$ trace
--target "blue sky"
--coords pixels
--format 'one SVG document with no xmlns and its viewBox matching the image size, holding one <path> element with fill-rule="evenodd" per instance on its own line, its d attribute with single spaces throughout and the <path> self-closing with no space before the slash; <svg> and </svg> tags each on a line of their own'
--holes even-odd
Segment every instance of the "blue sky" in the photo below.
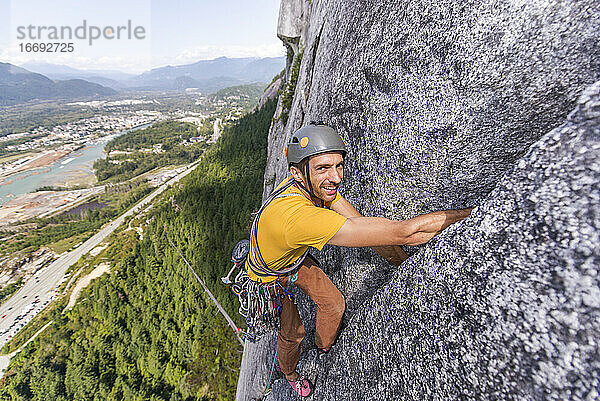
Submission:
<svg viewBox="0 0 600 401">
<path fill-rule="evenodd" d="M 196 0 L 105 0 L 101 1 L 81 0 L 0 0 L 0 61 L 19 65 L 26 62 L 35 61 L 63 64 L 82 69 L 112 69 L 130 72 L 138 72 L 165 65 L 178 65 L 221 56 L 236 57 L 270 57 L 284 54 L 283 46 L 276 36 L 276 29 L 280 0 L 226 0 L 214 1 Z M 17 27 L 45 27 L 69 27 L 74 30 L 86 20 L 86 39 L 68 38 L 48 39 L 48 30 L 43 31 L 43 39 L 19 38 Z M 131 39 L 107 40 L 102 37 L 89 44 L 89 26 L 97 27 L 99 31 L 128 25 L 143 27 L 144 34 L 142 39 Z M 22 47 L 25 43 L 56 42 L 73 43 L 73 52 L 27 52 Z"/>
</svg>

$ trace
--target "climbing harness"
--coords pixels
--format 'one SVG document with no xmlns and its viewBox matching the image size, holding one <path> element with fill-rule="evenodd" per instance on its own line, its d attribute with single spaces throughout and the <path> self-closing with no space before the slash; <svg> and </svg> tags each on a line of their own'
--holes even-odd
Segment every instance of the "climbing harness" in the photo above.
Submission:
<svg viewBox="0 0 600 401">
<path fill-rule="evenodd" d="M 266 206 L 275 199 L 290 196 L 304 196 L 300 194 L 284 194 L 283 192 L 295 183 L 291 177 L 267 198 L 257 213 L 253 222 L 250 235 L 250 240 L 241 240 L 234 248 L 232 254 L 232 261 L 234 265 L 227 276 L 220 279 L 225 284 L 231 285 L 231 289 L 238 298 L 240 305 L 238 311 L 245 320 L 248 329 L 239 331 L 244 338 L 251 342 L 256 342 L 263 335 L 274 330 L 280 330 L 280 314 L 282 306 L 282 297 L 288 297 L 293 303 L 293 297 L 286 287 L 277 280 L 265 283 L 255 281 L 250 279 L 245 268 L 246 262 L 249 269 L 259 277 L 277 276 L 294 275 L 297 279 L 297 271 L 307 255 L 308 251 L 303 254 L 298 260 L 291 265 L 281 270 L 272 270 L 264 260 L 259 249 L 257 239 L 258 223 L 261 215 Z M 229 279 L 235 268 L 240 269 L 233 282 Z M 294 280 L 289 280 L 291 284 Z"/>
<path fill-rule="evenodd" d="M 248 266 L 257 277 L 283 276 L 295 271 L 302 263 L 308 252 L 308 250 L 294 263 L 286 268 L 279 270 L 270 269 L 266 262 L 264 260 L 258 246 L 258 225 L 260 217 L 264 209 L 275 199 L 292 196 L 298 196 L 303 197 L 303 195 L 296 193 L 292 193 L 284 194 L 283 192 L 296 183 L 291 176 L 283 184 L 270 195 L 260 208 L 255 217 L 251 228 L 250 239 L 250 245 L 248 261 Z"/>
</svg>

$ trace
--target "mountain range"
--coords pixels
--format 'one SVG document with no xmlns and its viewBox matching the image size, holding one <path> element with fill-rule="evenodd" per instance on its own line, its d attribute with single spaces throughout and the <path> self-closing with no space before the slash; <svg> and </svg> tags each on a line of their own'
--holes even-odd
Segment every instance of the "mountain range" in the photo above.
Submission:
<svg viewBox="0 0 600 401">
<path fill-rule="evenodd" d="M 120 81 L 124 81 L 133 77 L 136 75 L 113 70 L 82 70 L 63 65 L 52 64 L 48 63 L 29 62 L 21 65 L 21 67 L 33 72 L 39 73 L 44 75 L 51 79 L 56 80 L 81 79 L 119 90 L 125 87 Z"/>
<path fill-rule="evenodd" d="M 71 79 L 55 81 L 41 74 L 35 73 L 8 63 L 0 63 L 0 106 L 7 106 L 22 103 L 36 99 L 42 100 L 61 99 L 70 99 L 101 96 L 109 96 L 118 93 L 113 89 L 81 79 Z"/>
<path fill-rule="evenodd" d="M 228 86 L 256 82 L 268 82 L 285 67 L 285 57 L 269 58 L 231 58 L 222 57 L 212 60 L 203 60 L 192 64 L 177 66 L 168 66 L 152 69 L 126 81 L 129 86 L 169 89 L 179 84 L 188 87 L 196 87 L 200 89 L 212 81 L 223 81 Z"/>
<path fill-rule="evenodd" d="M 68 66 L 43 63 L 28 63 L 21 66 L 31 71 L 43 74 L 52 79 L 62 80 L 67 79 L 82 79 L 118 90 L 177 90 L 191 88 L 196 88 L 202 92 L 209 93 L 230 86 L 258 82 L 267 83 L 285 67 L 285 57 L 261 58 L 234 58 L 221 57 L 211 60 L 202 60 L 191 64 L 175 66 L 170 65 L 153 69 L 138 75 L 123 73 L 119 71 L 107 70 L 79 70 Z"/>
<path fill-rule="evenodd" d="M 185 65 L 159 67 L 138 75 L 112 70 L 82 70 L 63 65 L 30 62 L 19 67 L 8 63 L 0 63 L 0 106 L 13 105 L 33 100 L 70 99 L 109 96 L 123 91 L 144 90 L 183 90 L 194 87 L 203 93 L 213 93 L 226 87 L 257 82 L 267 83 L 285 67 L 285 57 L 263 58 L 233 58 L 221 57 L 211 60 L 204 60 Z"/>
</svg>

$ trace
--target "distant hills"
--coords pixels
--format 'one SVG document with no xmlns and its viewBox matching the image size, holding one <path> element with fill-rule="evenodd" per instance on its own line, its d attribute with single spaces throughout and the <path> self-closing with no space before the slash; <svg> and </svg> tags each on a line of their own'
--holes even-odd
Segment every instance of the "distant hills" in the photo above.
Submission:
<svg viewBox="0 0 600 401">
<path fill-rule="evenodd" d="M 81 79 L 119 90 L 125 87 L 120 81 L 126 80 L 135 76 L 135 74 L 130 74 L 112 70 L 81 70 L 66 66 L 47 63 L 29 62 L 20 66 L 30 71 L 42 74 L 51 79 L 56 80 Z"/>
<path fill-rule="evenodd" d="M 222 57 L 212 60 L 204 60 L 191 64 L 176 66 L 169 66 L 152 69 L 126 81 L 129 87 L 164 89 L 172 89 L 183 84 L 187 88 L 195 87 L 203 91 L 204 87 L 211 86 L 218 90 L 229 86 L 257 82 L 267 83 L 285 67 L 285 57 L 267 58 L 231 58 Z"/>
<path fill-rule="evenodd" d="M 80 70 L 68 66 L 45 63 L 28 63 L 20 67 L 7 63 L 0 63 L 0 106 L 12 105 L 33 100 L 70 99 L 110 96 L 119 92 L 141 90 L 149 91 L 158 90 L 182 90 L 193 88 L 205 94 L 213 93 L 221 89 L 233 86 L 254 83 L 267 83 L 285 67 L 285 57 L 263 58 L 233 58 L 221 57 L 211 60 L 203 60 L 191 64 L 156 68 L 138 75 L 129 74 L 112 70 Z"/>
<path fill-rule="evenodd" d="M 41 63 L 30 63 L 22 66 L 32 71 L 43 74 L 53 79 L 82 79 L 93 82 L 119 90 L 177 90 L 195 88 L 204 93 L 212 93 L 218 90 L 231 86 L 258 82 L 267 83 L 285 67 L 285 57 L 261 58 L 234 58 L 220 57 L 212 60 L 203 60 L 187 65 L 159 67 L 138 75 L 127 74 L 117 71 L 87 70 L 78 70 L 67 66 Z"/>
<path fill-rule="evenodd" d="M 266 85 L 262 84 L 254 83 L 256 84 L 249 84 L 237 86 L 233 86 L 218 90 L 218 91 L 209 95 L 208 98 L 211 101 L 224 101 L 232 97 L 240 99 L 249 99 L 254 100 L 259 99 L 264 92 Z"/>
<path fill-rule="evenodd" d="M 54 81 L 43 75 L 13 65 L 8 63 L 0 63 L 0 106 L 7 106 L 22 103 L 36 99 L 42 100 L 61 99 L 71 99 L 87 97 L 104 96 L 109 96 L 118 93 L 113 89 L 80 79 L 69 79 L 61 81 Z"/>
</svg>

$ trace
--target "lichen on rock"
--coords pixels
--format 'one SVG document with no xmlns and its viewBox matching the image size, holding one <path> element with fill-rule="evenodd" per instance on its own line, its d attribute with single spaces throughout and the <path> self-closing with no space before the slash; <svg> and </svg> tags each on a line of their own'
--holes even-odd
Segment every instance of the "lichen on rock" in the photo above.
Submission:
<svg viewBox="0 0 600 401">
<path fill-rule="evenodd" d="M 305 49 L 287 124 L 274 124 L 269 135 L 269 158 L 265 178 L 265 194 L 286 176 L 284 146 L 293 131 L 313 120 L 326 122 L 340 132 L 349 148 L 342 192 L 363 214 L 400 220 L 434 210 L 478 206 L 471 217 L 445 231 L 427 245 L 409 251 L 412 257 L 399 268 L 391 267 L 368 250 L 328 247 L 319 255 L 327 272 L 347 299 L 346 325 L 333 351 L 320 365 L 314 400 L 359 399 L 489 399 L 590 400 L 598 398 L 600 370 L 598 343 L 600 336 L 599 242 L 600 170 L 599 125 L 600 33 L 600 3 L 591 1 L 475 2 L 446 2 L 318 0 L 302 6 L 305 25 L 297 42 Z M 236 399 L 260 398 L 265 387 L 276 340 L 272 337 L 246 347 Z M 301 314 L 307 328 L 300 368 L 311 360 L 315 307 L 300 291 L 296 291 Z M 285 382 L 276 380 L 270 400 L 290 399 L 292 395 Z"/>
<path fill-rule="evenodd" d="M 598 337 L 600 333 L 599 245 L 600 221 L 600 136 L 600 81 L 585 94 L 590 98 L 580 105 L 565 124 L 547 134 L 531 148 L 468 219 L 443 233 L 391 275 L 388 282 L 382 286 L 353 313 L 320 377 L 315 398 L 322 400 L 346 399 L 359 392 L 366 399 L 508 399 L 587 400 L 597 399 L 600 374 Z"/>
</svg>

